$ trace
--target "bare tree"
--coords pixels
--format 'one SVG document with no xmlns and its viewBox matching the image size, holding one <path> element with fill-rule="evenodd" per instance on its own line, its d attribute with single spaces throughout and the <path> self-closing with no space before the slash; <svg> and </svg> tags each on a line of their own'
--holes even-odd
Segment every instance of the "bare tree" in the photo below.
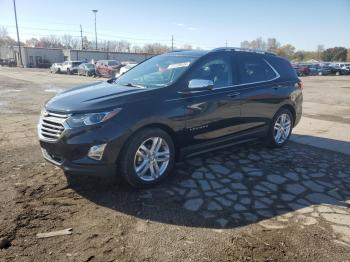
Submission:
<svg viewBox="0 0 350 262">
<path fill-rule="evenodd" d="M 190 50 L 194 49 L 192 47 L 192 45 L 188 44 L 184 44 L 182 47 L 182 49 Z"/>
<path fill-rule="evenodd" d="M 280 43 L 275 39 L 277 38 L 268 38 L 267 41 L 266 49 L 269 51 L 272 51 L 273 52 L 277 50 L 277 48 L 281 47 L 280 46 Z"/>
<path fill-rule="evenodd" d="M 133 45 L 131 49 L 133 53 L 142 53 L 143 51 L 141 47 L 137 45 Z"/>
<path fill-rule="evenodd" d="M 10 37 L 6 28 L 4 27 L 0 27 L 0 46 L 3 46 L 16 45 L 16 41 Z"/>
<path fill-rule="evenodd" d="M 325 50 L 324 45 L 318 45 L 317 48 L 317 54 L 318 60 L 321 60 L 321 55 Z"/>
<path fill-rule="evenodd" d="M 25 44 L 27 45 L 25 46 L 34 47 L 38 47 L 39 40 L 36 38 L 32 37 L 32 38 L 26 40 Z"/>
</svg>

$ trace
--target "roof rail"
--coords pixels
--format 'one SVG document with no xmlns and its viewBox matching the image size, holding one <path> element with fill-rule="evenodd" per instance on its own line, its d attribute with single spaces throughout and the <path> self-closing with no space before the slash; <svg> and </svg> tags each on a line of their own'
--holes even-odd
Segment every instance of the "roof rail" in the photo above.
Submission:
<svg viewBox="0 0 350 262">
<path fill-rule="evenodd" d="M 262 50 L 256 49 L 245 48 L 229 47 L 218 47 L 220 48 L 216 48 L 210 51 L 213 51 L 211 52 L 222 51 L 233 51 L 248 52 L 252 52 L 254 53 L 265 54 L 277 56 L 276 55 L 275 53 Z"/>
<path fill-rule="evenodd" d="M 169 53 L 176 52 L 189 51 L 194 51 L 190 49 L 174 49 L 174 50 L 167 52 Z"/>
</svg>

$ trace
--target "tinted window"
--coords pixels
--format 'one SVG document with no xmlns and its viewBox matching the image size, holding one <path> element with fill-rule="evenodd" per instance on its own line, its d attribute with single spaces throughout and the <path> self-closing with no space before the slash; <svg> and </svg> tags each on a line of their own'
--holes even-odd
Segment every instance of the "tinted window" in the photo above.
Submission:
<svg viewBox="0 0 350 262">
<path fill-rule="evenodd" d="M 272 68 L 269 66 L 263 58 L 259 56 L 241 55 L 240 54 L 238 61 L 238 68 L 239 80 L 241 84 L 259 82 L 271 80 L 276 77 L 276 75 Z"/>
<path fill-rule="evenodd" d="M 270 57 L 266 57 L 266 59 L 278 72 L 280 74 L 281 80 L 294 80 L 298 79 L 298 77 L 296 73 L 292 68 L 291 63 L 287 60 L 283 58 L 275 56 L 268 56 Z M 302 65 L 302 68 L 307 69 L 305 68 L 310 68 L 306 65 Z"/>
<path fill-rule="evenodd" d="M 190 65 L 196 58 L 194 57 L 171 55 L 160 55 L 151 58 L 147 60 L 118 78 L 117 83 L 123 85 L 134 85 L 141 86 L 147 88 L 156 88 L 168 86 L 176 81 L 187 69 Z"/>
<path fill-rule="evenodd" d="M 205 59 L 203 62 L 196 66 L 188 79 L 189 81 L 193 79 L 213 80 L 214 87 L 224 87 L 232 85 L 232 75 L 231 64 L 228 56 L 220 55 L 216 55 L 212 57 Z"/>
<path fill-rule="evenodd" d="M 95 66 L 92 64 L 85 64 L 86 67 L 90 69 L 94 68 Z"/>
</svg>

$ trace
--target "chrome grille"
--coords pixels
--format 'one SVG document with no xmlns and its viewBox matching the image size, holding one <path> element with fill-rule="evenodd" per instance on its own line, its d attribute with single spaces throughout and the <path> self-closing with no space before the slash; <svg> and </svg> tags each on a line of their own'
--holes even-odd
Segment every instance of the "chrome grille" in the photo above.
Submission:
<svg viewBox="0 0 350 262">
<path fill-rule="evenodd" d="M 60 138 L 62 134 L 65 129 L 65 121 L 68 117 L 70 115 L 53 113 L 45 111 L 41 114 L 41 116 L 39 122 L 38 129 L 39 137 L 41 140 L 48 141 L 56 141 Z"/>
</svg>

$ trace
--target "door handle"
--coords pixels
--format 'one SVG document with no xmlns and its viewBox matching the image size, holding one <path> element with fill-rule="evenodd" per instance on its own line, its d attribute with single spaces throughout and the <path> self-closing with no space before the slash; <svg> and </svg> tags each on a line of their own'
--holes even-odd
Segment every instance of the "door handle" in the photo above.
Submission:
<svg viewBox="0 0 350 262">
<path fill-rule="evenodd" d="M 233 98 L 240 95 L 240 93 L 238 92 L 233 92 L 235 93 L 231 93 L 226 96 Z"/>
</svg>

